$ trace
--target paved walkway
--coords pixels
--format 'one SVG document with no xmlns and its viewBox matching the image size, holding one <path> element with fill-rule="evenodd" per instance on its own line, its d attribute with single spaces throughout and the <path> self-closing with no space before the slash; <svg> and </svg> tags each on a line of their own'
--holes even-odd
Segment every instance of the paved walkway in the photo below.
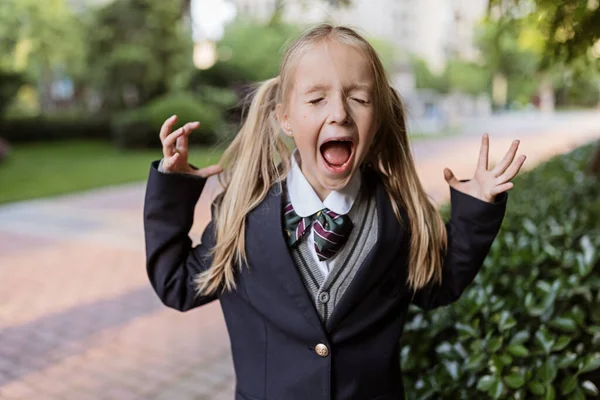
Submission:
<svg viewBox="0 0 600 400">
<path fill-rule="evenodd" d="M 228 339 L 220 307 L 217 302 L 186 313 L 179 313 L 163 306 L 151 289 L 145 274 L 142 211 L 145 182 L 65 196 L 0 206 L 0 399 L 74 399 L 170 399 L 233 399 L 234 381 Z M 450 167 L 459 178 L 468 177 L 476 163 L 480 139 L 480 134 L 415 143 L 414 152 L 422 181 L 434 200 L 441 203 L 449 194 L 443 176 L 443 167 Z M 521 139 L 521 153 L 528 154 L 527 169 L 555 154 L 566 152 L 579 145 L 600 138 L 600 123 L 594 127 L 576 127 L 568 134 L 551 130 L 511 133 L 494 132 L 491 136 L 492 161 L 500 159 L 514 138 Z M 196 244 L 206 223 L 206 216 L 197 213 L 191 236 Z"/>
</svg>

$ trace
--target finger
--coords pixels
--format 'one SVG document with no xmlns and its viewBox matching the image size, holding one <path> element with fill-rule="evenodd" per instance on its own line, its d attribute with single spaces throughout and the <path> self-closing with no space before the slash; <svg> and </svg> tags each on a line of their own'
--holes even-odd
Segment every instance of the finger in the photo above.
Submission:
<svg viewBox="0 0 600 400">
<path fill-rule="evenodd" d="M 496 196 L 499 194 L 509 190 L 513 188 L 514 186 L 515 185 L 511 182 L 508 182 L 497 186 L 492 189 L 491 189 L 490 193 L 492 196 Z"/>
<path fill-rule="evenodd" d="M 164 122 L 161 128 L 159 136 L 162 142 L 167 136 L 168 136 L 171 131 L 173 126 L 176 122 L 177 120 L 177 116 L 173 115 Z"/>
<path fill-rule="evenodd" d="M 176 141 L 176 149 L 180 152 L 185 151 L 183 152 L 187 151 L 189 134 L 200 125 L 198 121 L 194 121 L 196 122 L 191 122 L 184 125 L 183 130 L 184 130 L 183 135 L 179 136 Z"/>
<path fill-rule="evenodd" d="M 444 177 L 450 186 L 453 186 L 459 183 L 459 180 L 456 178 L 451 170 L 447 168 L 445 168 L 444 171 Z"/>
<path fill-rule="evenodd" d="M 522 155 L 501 175 L 496 179 L 496 183 L 499 184 L 509 181 L 517 175 L 526 159 L 526 155 Z"/>
<path fill-rule="evenodd" d="M 520 142 L 519 140 L 514 140 L 511 145 L 511 146 L 506 154 L 499 164 L 493 169 L 494 176 L 498 176 L 504 172 L 513 161 L 519 146 Z"/>
<path fill-rule="evenodd" d="M 488 167 L 489 149 L 489 137 L 487 133 L 485 133 L 482 138 L 482 139 L 477 167 L 478 171 L 479 170 L 487 171 Z"/>
<path fill-rule="evenodd" d="M 181 157 L 179 153 L 174 153 L 174 155 L 170 157 L 164 159 L 164 168 L 168 170 L 172 168 L 176 165 L 179 160 L 180 156 Z"/>
<path fill-rule="evenodd" d="M 168 148 L 171 152 L 174 152 L 174 147 L 176 142 L 178 138 L 186 133 L 186 130 L 182 127 L 169 134 L 163 142 L 163 146 L 164 148 Z"/>
<path fill-rule="evenodd" d="M 173 156 L 176 152 L 174 145 L 175 140 L 181 135 L 181 129 L 178 129 L 172 133 L 167 136 L 163 141 L 163 153 L 165 157 L 165 158 L 169 158 Z"/>
<path fill-rule="evenodd" d="M 197 170 L 194 171 L 194 174 L 204 178 L 207 178 L 213 175 L 219 174 L 223 171 L 222 167 L 219 165 L 213 165 Z"/>
<path fill-rule="evenodd" d="M 188 143 L 188 139 L 189 135 L 185 134 L 183 134 L 177 138 L 175 146 L 177 152 L 180 153 L 186 153 L 187 151 Z"/>
</svg>

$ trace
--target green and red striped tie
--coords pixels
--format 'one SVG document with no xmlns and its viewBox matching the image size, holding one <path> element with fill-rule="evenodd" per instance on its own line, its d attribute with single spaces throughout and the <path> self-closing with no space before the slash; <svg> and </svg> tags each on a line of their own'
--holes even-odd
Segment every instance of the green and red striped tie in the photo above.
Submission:
<svg viewBox="0 0 600 400">
<path fill-rule="evenodd" d="M 340 215 L 326 208 L 308 217 L 301 217 L 296 214 L 291 203 L 288 203 L 284 209 L 284 225 L 289 247 L 293 247 L 299 244 L 301 238 L 310 232 L 311 226 L 314 232 L 314 242 L 316 252 L 320 261 L 324 261 L 334 256 L 343 246 L 346 242 L 353 227 L 353 223 L 347 215 Z"/>
</svg>

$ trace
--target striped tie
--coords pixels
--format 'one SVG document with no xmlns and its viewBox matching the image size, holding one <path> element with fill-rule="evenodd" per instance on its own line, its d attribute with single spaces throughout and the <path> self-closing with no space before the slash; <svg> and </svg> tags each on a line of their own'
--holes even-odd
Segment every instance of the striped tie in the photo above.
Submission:
<svg viewBox="0 0 600 400">
<path fill-rule="evenodd" d="M 346 215 L 340 215 L 326 208 L 308 217 L 301 217 L 296 214 L 291 203 L 288 203 L 284 209 L 284 226 L 288 240 L 288 246 L 293 247 L 299 244 L 301 238 L 310 231 L 311 225 L 314 231 L 314 240 L 316 252 L 320 261 L 324 261 L 334 256 L 343 246 L 347 240 L 350 232 L 353 227 L 352 220 Z"/>
</svg>

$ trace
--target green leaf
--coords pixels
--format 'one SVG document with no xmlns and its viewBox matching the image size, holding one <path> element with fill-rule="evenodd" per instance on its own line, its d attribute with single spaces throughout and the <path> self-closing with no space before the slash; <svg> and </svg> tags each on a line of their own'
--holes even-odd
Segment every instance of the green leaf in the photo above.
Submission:
<svg viewBox="0 0 600 400">
<path fill-rule="evenodd" d="M 459 334 L 466 335 L 464 336 L 478 337 L 479 335 L 478 331 L 473 327 L 472 326 L 467 324 L 457 323 L 455 326 Z"/>
<path fill-rule="evenodd" d="M 458 363 L 455 361 L 444 361 L 444 365 L 447 371 L 454 381 L 458 381 L 459 379 L 459 370 Z"/>
<path fill-rule="evenodd" d="M 584 325 L 585 323 L 585 313 L 581 307 L 579 306 L 575 306 L 571 311 L 566 314 L 569 317 L 573 319 L 576 323 L 580 325 Z"/>
<path fill-rule="evenodd" d="M 551 385 L 547 385 L 544 397 L 544 400 L 555 400 L 556 396 L 555 390 L 553 386 Z"/>
<path fill-rule="evenodd" d="M 537 234 L 537 228 L 536 224 L 530 219 L 526 218 L 523 221 L 523 226 L 525 230 L 533 236 L 536 236 Z"/>
<path fill-rule="evenodd" d="M 600 354 L 595 354 L 587 357 L 584 360 L 580 366 L 579 371 L 580 373 L 584 373 L 596 370 L 600 367 Z"/>
<path fill-rule="evenodd" d="M 507 347 L 507 351 L 512 355 L 516 357 L 524 357 L 530 354 L 527 348 L 520 344 L 513 344 Z"/>
<path fill-rule="evenodd" d="M 543 381 L 547 383 L 551 383 L 555 379 L 557 372 L 557 368 L 552 358 L 547 358 L 544 362 L 537 370 L 537 376 Z"/>
<path fill-rule="evenodd" d="M 527 310 L 529 311 L 535 308 L 536 304 L 535 305 L 535 300 L 534 296 L 532 292 L 529 292 L 525 297 L 525 301 L 524 303 Z"/>
<path fill-rule="evenodd" d="M 536 343 L 538 343 L 542 349 L 546 354 L 549 354 L 554 343 L 554 340 L 551 335 L 548 331 L 544 325 L 535 334 Z"/>
<path fill-rule="evenodd" d="M 472 356 L 468 358 L 467 363 L 465 367 L 466 369 L 473 370 L 480 368 L 483 364 L 483 362 L 486 356 L 484 353 L 479 353 L 477 354 Z"/>
<path fill-rule="evenodd" d="M 564 349 L 571 341 L 571 338 L 566 336 L 561 336 L 552 347 L 552 351 L 560 351 Z"/>
<path fill-rule="evenodd" d="M 495 381 L 487 392 L 493 399 L 502 399 L 505 392 L 505 388 L 504 383 L 500 380 L 499 379 Z"/>
<path fill-rule="evenodd" d="M 527 331 L 519 331 L 514 335 L 510 341 L 510 345 L 517 344 L 522 344 L 528 340 L 530 336 L 529 332 Z"/>
<path fill-rule="evenodd" d="M 592 335 L 600 333 L 600 325 L 593 325 L 585 327 L 585 329 L 588 333 Z"/>
<path fill-rule="evenodd" d="M 540 396 L 541 396 L 545 393 L 545 389 L 543 384 L 537 381 L 533 381 L 529 382 L 528 387 L 529 391 L 535 395 Z"/>
<path fill-rule="evenodd" d="M 576 256 L 577 274 L 578 272 L 579 276 L 583 278 L 587 276 L 592 271 L 593 265 L 594 264 L 588 264 L 585 259 L 585 255 L 580 253 L 579 252 Z"/>
<path fill-rule="evenodd" d="M 486 392 L 496 383 L 498 379 L 496 377 L 489 375 L 483 375 L 479 380 L 477 384 L 477 389 L 481 391 L 486 391 Z"/>
<path fill-rule="evenodd" d="M 577 358 L 576 354 L 571 352 L 564 355 L 560 356 L 557 366 L 559 367 L 557 368 L 564 369 L 570 367 L 574 362 Z"/>
<path fill-rule="evenodd" d="M 544 242 L 542 247 L 545 252 L 553 258 L 559 258 L 561 253 L 553 246 L 549 243 L 548 242 Z"/>
<path fill-rule="evenodd" d="M 492 338 L 488 343 L 487 348 L 489 352 L 493 353 L 499 350 L 502 345 L 503 339 L 502 337 Z"/>
<path fill-rule="evenodd" d="M 452 346 L 447 342 L 443 342 L 436 348 L 436 352 L 442 356 L 447 355 L 453 351 Z"/>
<path fill-rule="evenodd" d="M 512 357 L 506 354 L 496 354 L 491 357 L 491 363 L 495 368 L 498 373 L 503 370 L 505 366 L 511 364 L 512 362 Z"/>
<path fill-rule="evenodd" d="M 558 317 L 549 322 L 548 324 L 553 327 L 563 331 L 566 332 L 573 332 L 575 331 L 577 327 L 576 323 L 573 319 L 569 318 L 562 317 Z"/>
<path fill-rule="evenodd" d="M 583 235 L 580 240 L 581 248 L 582 246 L 583 252 L 584 261 L 589 267 L 593 266 L 595 259 L 596 248 L 591 241 L 588 235 Z"/>
<path fill-rule="evenodd" d="M 583 382 L 581 386 L 587 393 L 595 396 L 599 394 L 599 391 L 595 384 L 588 380 L 587 380 Z"/>
<path fill-rule="evenodd" d="M 536 283 L 536 287 L 545 292 L 548 293 L 552 292 L 552 287 L 548 282 L 544 281 L 539 281 Z"/>
<path fill-rule="evenodd" d="M 570 400 L 586 400 L 585 394 L 584 393 L 582 389 L 578 388 L 576 388 L 568 397 L 567 399 Z"/>
<path fill-rule="evenodd" d="M 572 392 L 577 387 L 578 383 L 578 376 L 576 375 L 572 375 L 564 378 L 561 383 L 560 390 L 560 391 L 562 395 L 566 395 Z"/>
<path fill-rule="evenodd" d="M 500 319 L 498 324 L 499 328 L 500 331 L 504 331 L 510 329 L 516 325 L 516 321 L 512 315 L 507 311 L 503 311 L 500 315 Z"/>
<path fill-rule="evenodd" d="M 504 365 L 509 365 L 512 363 L 513 359 L 509 354 L 503 354 L 499 355 L 500 361 L 501 359 Z"/>
<path fill-rule="evenodd" d="M 521 373 L 517 372 L 512 372 L 512 373 L 504 378 L 504 380 L 507 385 L 508 386 L 513 389 L 518 389 L 523 386 L 525 382 L 525 378 Z"/>
</svg>

